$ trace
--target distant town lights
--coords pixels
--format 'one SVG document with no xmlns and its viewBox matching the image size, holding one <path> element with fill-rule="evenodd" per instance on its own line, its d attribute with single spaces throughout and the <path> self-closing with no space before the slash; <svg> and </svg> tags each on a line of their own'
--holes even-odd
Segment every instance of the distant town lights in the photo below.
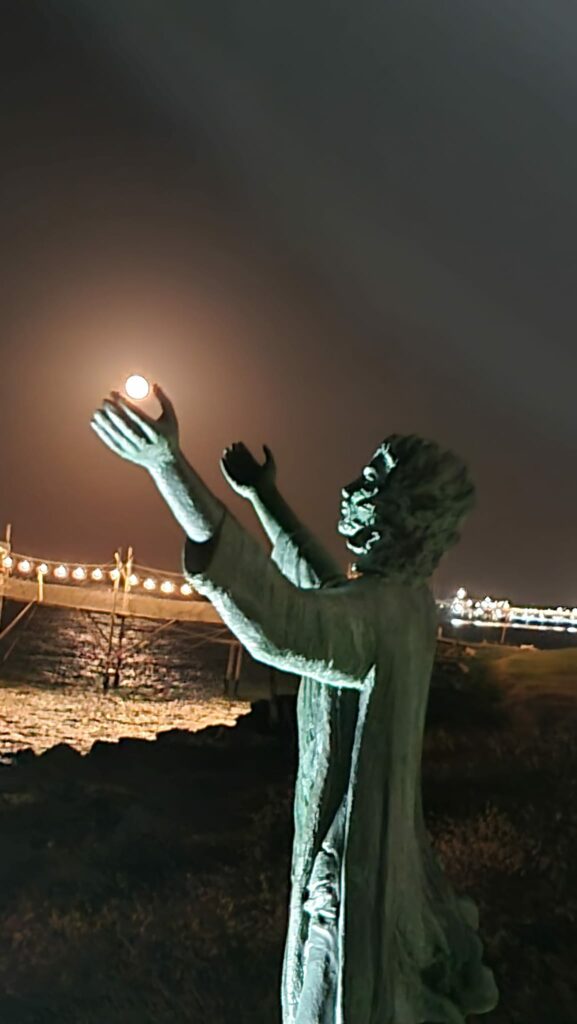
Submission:
<svg viewBox="0 0 577 1024">
<path fill-rule="evenodd" d="M 465 599 L 466 592 L 465 588 L 459 588 L 452 600 L 443 604 L 448 608 L 453 626 L 461 626 L 469 623 L 478 626 L 491 626 L 524 628 L 557 631 L 575 631 L 576 609 L 558 606 L 554 608 L 524 607 L 511 605 L 508 600 L 494 599 L 488 596 L 480 600 Z"/>
</svg>

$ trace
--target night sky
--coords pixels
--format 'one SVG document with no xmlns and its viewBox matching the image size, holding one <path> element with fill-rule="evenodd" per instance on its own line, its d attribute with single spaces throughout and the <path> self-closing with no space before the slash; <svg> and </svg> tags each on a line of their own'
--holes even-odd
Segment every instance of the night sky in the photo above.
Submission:
<svg viewBox="0 0 577 1024">
<path fill-rule="evenodd" d="M 463 584 L 476 593 L 542 603 L 577 605 L 577 345 L 577 8 L 565 0 L 478 2 L 292 0 L 288 2 L 161 0 L 13 0 L 3 5 L 1 27 L 0 243 L 2 484 L 0 522 L 13 522 L 15 550 L 49 559 L 106 561 L 117 546 L 134 545 L 138 561 L 167 570 L 180 568 L 181 533 L 144 472 L 114 457 L 89 429 L 91 411 L 134 370 L 160 381 L 179 411 L 183 448 L 203 477 L 248 525 L 250 517 L 219 474 L 219 452 L 233 440 L 270 445 L 278 458 L 280 487 L 305 519 L 346 562 L 345 548 L 336 533 L 339 492 L 386 433 L 415 431 L 452 447 L 467 459 L 478 489 L 478 506 L 434 579 L 440 595 Z"/>
</svg>

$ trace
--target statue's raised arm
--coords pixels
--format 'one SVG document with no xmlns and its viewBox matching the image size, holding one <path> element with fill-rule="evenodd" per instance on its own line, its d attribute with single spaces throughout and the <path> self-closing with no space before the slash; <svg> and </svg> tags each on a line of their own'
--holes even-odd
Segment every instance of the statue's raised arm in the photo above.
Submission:
<svg viewBox="0 0 577 1024">
<path fill-rule="evenodd" d="M 147 470 L 186 535 L 185 570 L 194 587 L 209 598 L 232 631 L 256 658 L 280 669 L 302 675 L 298 701 L 299 767 L 295 790 L 295 828 L 288 930 L 282 984 L 283 1024 L 466 1024 L 467 1016 L 493 1010 L 498 998 L 492 973 L 483 963 L 476 910 L 472 901 L 460 898 L 446 879 L 427 838 L 420 796 L 420 766 L 424 725 L 436 640 L 436 608 L 426 581 L 447 548 L 457 540 L 460 525 L 473 500 L 474 488 L 460 458 L 417 436 L 388 435 L 356 478 L 341 490 L 339 531 L 356 560 L 357 575 L 316 589 L 297 586 L 211 492 L 180 451 L 177 417 L 168 398 L 155 386 L 162 412 L 156 421 L 114 392 L 94 416 L 92 426 L 111 451 Z M 247 450 L 236 450 L 238 458 L 223 456 L 223 468 L 233 486 L 254 488 L 250 495 L 274 547 L 288 543 L 321 582 L 330 569 L 276 489 L 271 454 L 260 468 Z M 256 471 L 264 487 L 249 481 Z"/>
<path fill-rule="evenodd" d="M 240 495 L 250 501 L 272 545 L 272 558 L 285 576 L 298 586 L 317 587 L 343 579 L 343 571 L 337 562 L 302 522 L 280 493 L 276 481 L 277 473 L 275 459 L 269 447 L 263 444 L 264 462 L 259 463 L 242 442 L 235 442 L 224 450 L 221 460 L 223 474 L 233 489 Z"/>
<path fill-rule="evenodd" d="M 153 392 L 161 405 L 161 415 L 155 420 L 114 390 L 94 414 L 91 421 L 91 426 L 100 439 L 118 456 L 147 470 L 179 524 L 188 536 L 198 542 L 207 541 L 214 535 L 224 515 L 224 507 L 187 462 L 180 449 L 178 420 L 171 401 L 158 384 L 153 384 Z"/>
<path fill-rule="evenodd" d="M 371 671 L 375 660 L 374 625 L 358 593 L 353 594 L 349 588 L 333 588 L 329 591 L 304 590 L 289 582 L 252 536 L 234 519 L 187 461 L 179 447 L 177 420 L 172 403 L 157 385 L 155 391 L 163 412 L 156 421 L 115 392 L 94 415 L 92 425 L 98 435 L 116 454 L 146 469 L 188 537 L 185 568 L 196 589 L 210 599 L 225 622 L 255 658 L 281 670 L 302 673 L 329 685 L 361 688 Z"/>
</svg>

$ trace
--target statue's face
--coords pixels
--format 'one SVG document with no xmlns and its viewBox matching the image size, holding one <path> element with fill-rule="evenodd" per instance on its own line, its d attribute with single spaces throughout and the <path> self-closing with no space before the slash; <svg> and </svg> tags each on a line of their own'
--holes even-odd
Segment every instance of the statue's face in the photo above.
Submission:
<svg viewBox="0 0 577 1024">
<path fill-rule="evenodd" d="M 344 487 L 341 492 L 341 514 L 337 529 L 346 539 L 347 546 L 355 555 L 366 555 L 379 539 L 376 497 L 385 484 L 388 474 L 395 464 L 395 460 L 386 447 L 381 446 L 375 453 L 372 459 L 363 469 L 360 476 Z"/>
</svg>

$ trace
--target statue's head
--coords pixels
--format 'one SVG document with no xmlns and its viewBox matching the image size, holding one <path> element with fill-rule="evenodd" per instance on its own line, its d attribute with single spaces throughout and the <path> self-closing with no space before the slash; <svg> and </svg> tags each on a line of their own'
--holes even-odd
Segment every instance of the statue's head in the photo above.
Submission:
<svg viewBox="0 0 577 1024">
<path fill-rule="evenodd" d="M 474 503 L 474 488 L 464 464 L 455 454 L 414 435 L 390 435 L 378 448 L 358 478 L 342 489 L 341 514 L 338 528 L 355 557 L 355 568 L 361 572 L 374 572 L 398 580 L 424 579 L 430 576 L 443 554 L 458 538 L 459 525 Z"/>
</svg>

